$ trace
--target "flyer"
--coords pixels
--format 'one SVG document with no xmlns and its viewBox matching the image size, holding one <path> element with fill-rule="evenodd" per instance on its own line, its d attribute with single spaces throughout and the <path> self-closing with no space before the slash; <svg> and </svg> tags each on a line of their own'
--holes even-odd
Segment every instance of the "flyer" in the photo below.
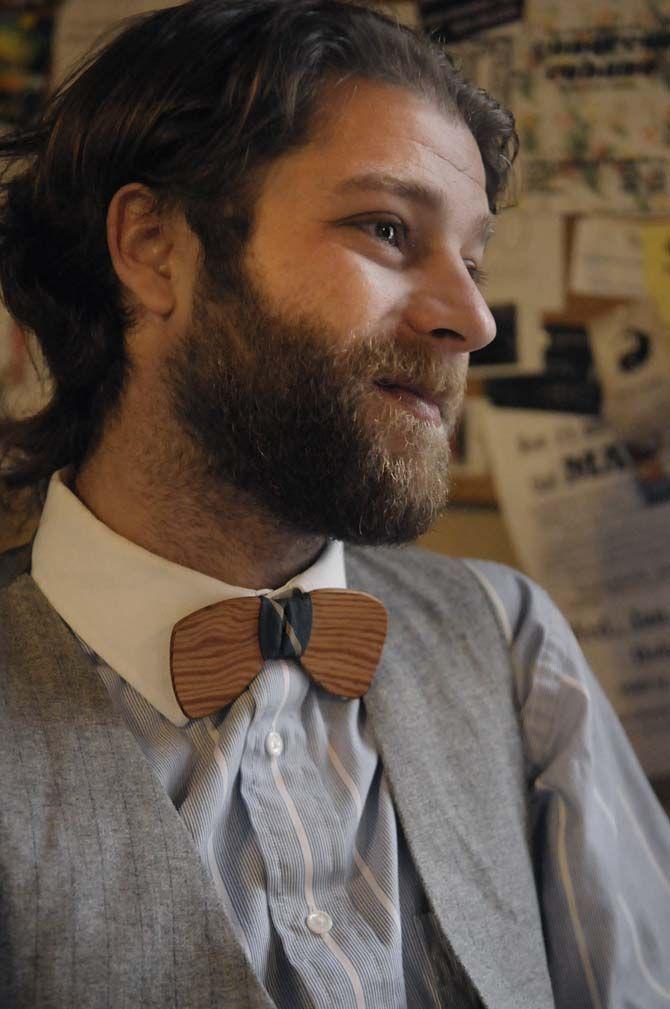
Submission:
<svg viewBox="0 0 670 1009">
<path fill-rule="evenodd" d="M 633 461 L 612 427 L 599 417 L 543 411 L 489 407 L 484 421 L 487 450 L 503 515 L 522 568 L 549 592 L 572 626 L 592 668 L 618 714 L 646 772 L 651 778 L 670 775 L 670 500 L 648 501 L 640 487 Z"/>
<path fill-rule="evenodd" d="M 644 298 L 646 293 L 642 239 L 642 226 L 640 222 L 619 217 L 594 215 L 581 218 L 575 222 L 570 274 L 570 290 L 575 293 L 611 298 Z"/>
<path fill-rule="evenodd" d="M 667 213 L 670 208 L 670 76 L 668 69 L 670 30 L 659 12 L 634 22 L 612 6 L 610 21 L 589 26 L 588 17 L 576 11 L 571 25 L 562 12 L 554 28 L 529 26 L 524 45 L 517 49 L 514 103 L 523 155 L 525 193 L 541 206 L 565 213 L 621 212 L 630 213 Z"/>
<path fill-rule="evenodd" d="M 521 205 L 504 209 L 495 217 L 495 231 L 485 254 L 484 267 L 486 273 L 485 292 L 488 301 L 495 304 L 511 301 L 547 312 L 557 312 L 563 310 L 565 298 L 565 219 L 554 213 L 540 210 L 531 214 Z"/>
<path fill-rule="evenodd" d="M 650 301 L 628 302 L 593 320 L 589 326 L 589 341 L 603 390 L 603 413 L 622 439 L 629 443 L 638 440 L 646 440 L 670 432 L 670 333 Z"/>
<path fill-rule="evenodd" d="M 624 445 L 631 459 L 640 492 L 649 503 L 670 502 L 670 332 L 649 300 L 626 303 L 593 321 L 589 327 L 589 340 L 602 388 L 602 413 Z"/>
</svg>

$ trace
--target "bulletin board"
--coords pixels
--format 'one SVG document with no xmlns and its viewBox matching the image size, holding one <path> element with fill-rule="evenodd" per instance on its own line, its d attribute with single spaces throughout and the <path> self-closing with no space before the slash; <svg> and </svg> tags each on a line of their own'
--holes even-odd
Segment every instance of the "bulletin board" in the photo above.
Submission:
<svg viewBox="0 0 670 1009">
<path fill-rule="evenodd" d="M 514 207 L 502 212 L 484 267 L 494 282 L 484 291 L 499 327 L 493 348 L 471 356 L 471 376 L 461 429 L 455 438 L 453 506 L 499 509 L 521 567 L 547 589 L 569 620 L 594 671 L 613 704 L 647 773 L 667 800 L 670 777 L 670 473 L 670 4 L 639 0 L 529 0 L 524 4 L 419 2 L 423 26 L 445 44 L 461 70 L 514 112 L 521 143 Z"/>
</svg>

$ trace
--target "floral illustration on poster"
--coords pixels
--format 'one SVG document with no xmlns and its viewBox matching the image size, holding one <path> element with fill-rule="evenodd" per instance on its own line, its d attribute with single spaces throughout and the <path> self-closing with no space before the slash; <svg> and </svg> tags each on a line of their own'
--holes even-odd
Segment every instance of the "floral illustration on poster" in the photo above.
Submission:
<svg viewBox="0 0 670 1009">
<path fill-rule="evenodd" d="M 537 0 L 529 5 L 526 37 L 516 67 L 514 104 L 522 144 L 525 193 L 540 197 L 562 212 L 625 211 L 666 214 L 670 209 L 670 3 L 651 0 L 609 0 L 603 3 L 550 2 Z"/>
</svg>

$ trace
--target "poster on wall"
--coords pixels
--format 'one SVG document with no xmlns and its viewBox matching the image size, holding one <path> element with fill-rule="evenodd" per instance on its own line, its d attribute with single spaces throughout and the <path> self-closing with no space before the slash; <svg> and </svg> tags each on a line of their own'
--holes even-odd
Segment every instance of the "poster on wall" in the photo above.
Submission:
<svg viewBox="0 0 670 1009">
<path fill-rule="evenodd" d="M 670 211 L 670 4 L 665 0 L 572 0 L 558 4 L 552 0 L 530 0 L 528 11 L 528 29 L 523 46 L 519 48 L 514 104 L 524 156 L 525 192 L 547 207 L 567 213 L 607 211 L 662 213 Z"/>
<path fill-rule="evenodd" d="M 486 445 L 505 522 L 522 567 L 549 592 L 571 624 L 591 666 L 617 712 L 646 772 L 653 778 L 670 775 L 670 574 L 670 498 L 650 500 L 639 483 L 633 461 L 611 426 L 601 418 L 575 414 L 489 407 L 484 420 Z"/>
<path fill-rule="evenodd" d="M 579 294 L 618 299 L 626 298 L 637 299 L 644 298 L 646 291 L 643 257 L 642 228 L 640 221 L 616 216 L 591 215 L 580 218 L 575 222 L 573 238 L 569 286 L 571 291 Z"/>
<path fill-rule="evenodd" d="M 593 320 L 589 327 L 589 339 L 603 391 L 602 413 L 625 446 L 633 465 L 640 492 L 648 503 L 670 502 L 670 332 L 650 301 L 644 300 L 623 305 Z"/>
<path fill-rule="evenodd" d="M 494 304 L 512 300 L 522 305 L 546 312 L 557 312 L 563 310 L 565 298 L 565 233 L 564 220 L 560 215 L 540 210 L 530 215 L 521 205 L 504 208 L 495 216 L 495 229 L 484 258 L 485 281 L 484 288 L 487 301 Z"/>
<path fill-rule="evenodd" d="M 613 213 L 664 214 L 670 212 L 670 0 L 528 0 L 523 21 L 447 43 L 463 73 L 514 112 L 521 141 L 520 163 L 524 204 L 560 213 Z"/>
</svg>

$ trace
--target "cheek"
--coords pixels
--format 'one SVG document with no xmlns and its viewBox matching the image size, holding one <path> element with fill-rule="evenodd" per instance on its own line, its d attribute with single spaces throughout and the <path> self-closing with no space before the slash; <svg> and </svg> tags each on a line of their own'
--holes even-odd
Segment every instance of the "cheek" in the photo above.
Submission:
<svg viewBox="0 0 670 1009">
<path fill-rule="evenodd" d="M 350 250 L 339 247 L 321 250 L 307 258 L 300 269 L 293 268 L 284 272 L 283 287 L 284 303 L 299 311 L 319 317 L 340 333 L 353 332 L 358 334 L 379 329 L 399 318 L 409 294 L 405 289 L 405 282 L 396 273 Z"/>
</svg>

